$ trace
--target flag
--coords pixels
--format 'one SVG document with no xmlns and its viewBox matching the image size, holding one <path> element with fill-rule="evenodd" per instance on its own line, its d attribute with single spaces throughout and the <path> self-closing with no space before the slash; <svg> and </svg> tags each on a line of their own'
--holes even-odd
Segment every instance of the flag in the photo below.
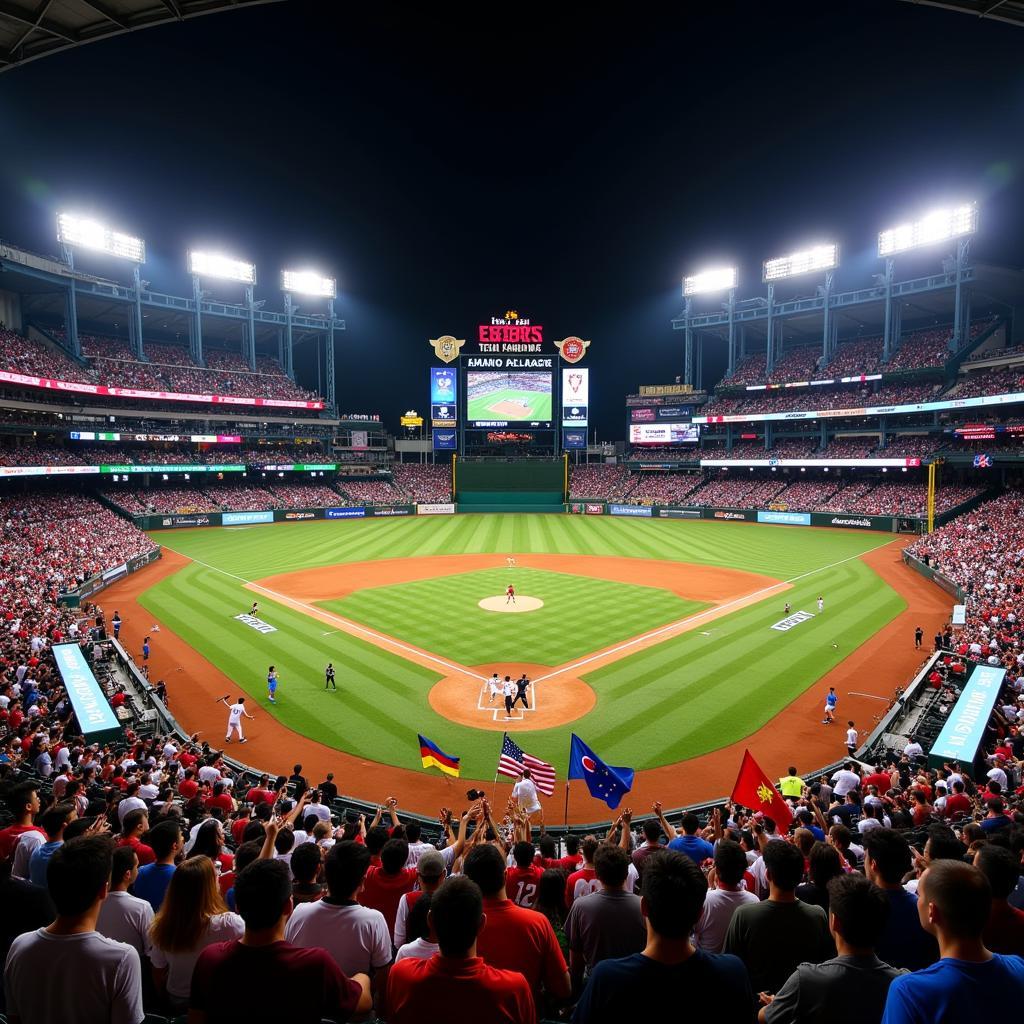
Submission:
<svg viewBox="0 0 1024 1024">
<path fill-rule="evenodd" d="M 524 769 L 530 769 L 532 778 L 539 792 L 550 797 L 554 792 L 555 770 L 552 765 L 525 753 L 505 732 L 496 774 L 520 778 Z"/>
<path fill-rule="evenodd" d="M 617 808 L 623 795 L 632 788 L 635 771 L 631 768 L 608 766 L 576 735 L 572 733 L 568 779 L 581 778 L 585 780 L 592 796 L 603 801 L 612 809 Z"/>
<path fill-rule="evenodd" d="M 768 777 L 757 764 L 748 750 L 745 750 L 741 768 L 732 792 L 732 800 L 743 806 L 762 813 L 776 823 L 780 832 L 785 832 L 793 818 L 792 809 L 775 788 Z"/>
<path fill-rule="evenodd" d="M 421 756 L 423 767 L 436 767 L 444 773 L 458 777 L 460 773 L 460 758 L 448 755 L 428 739 L 418 734 Z"/>
</svg>

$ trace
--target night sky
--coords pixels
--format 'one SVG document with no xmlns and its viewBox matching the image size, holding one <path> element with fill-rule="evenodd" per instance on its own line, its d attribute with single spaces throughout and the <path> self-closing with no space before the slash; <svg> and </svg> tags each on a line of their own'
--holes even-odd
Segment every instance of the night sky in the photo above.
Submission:
<svg viewBox="0 0 1024 1024">
<path fill-rule="evenodd" d="M 144 273 L 156 289 L 187 294 L 184 254 L 189 245 L 212 244 L 256 262 L 267 307 L 281 309 L 278 268 L 311 264 L 339 278 L 338 312 L 349 324 L 338 348 L 339 406 L 380 411 L 393 427 L 401 410 L 426 407 L 428 336 L 474 337 L 477 324 L 512 307 L 545 326 L 545 341 L 575 333 L 594 342 L 588 355 L 599 437 L 624 436 L 624 394 L 641 383 L 670 382 L 681 369 L 681 339 L 668 322 L 681 311 L 680 276 L 721 260 L 739 263 L 741 296 L 761 295 L 760 261 L 822 238 L 842 245 L 839 288 L 862 286 L 878 268 L 876 231 L 943 200 L 978 199 L 982 225 L 972 253 L 989 262 L 1024 265 L 1024 29 L 890 0 L 764 3 L 719 1 L 698 12 L 621 7 L 606 12 L 481 6 L 459 17 L 424 4 L 417 10 L 295 0 L 150 30 L 69 51 L 0 75 L 0 237 L 39 251 L 55 253 L 54 212 L 60 208 L 88 210 L 146 238 L 150 257 Z M 901 274 L 938 269 L 938 253 L 916 265 L 904 260 Z M 96 272 L 128 278 L 127 268 L 94 264 Z M 807 279 L 779 295 L 813 292 Z M 229 285 L 216 295 L 237 302 Z"/>
</svg>

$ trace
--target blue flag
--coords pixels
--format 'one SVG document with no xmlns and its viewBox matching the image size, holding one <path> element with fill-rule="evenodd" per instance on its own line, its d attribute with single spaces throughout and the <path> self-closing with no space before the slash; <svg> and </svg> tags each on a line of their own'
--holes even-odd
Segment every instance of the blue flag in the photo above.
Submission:
<svg viewBox="0 0 1024 1024">
<path fill-rule="evenodd" d="M 572 733 L 568 779 L 581 778 L 585 780 L 590 793 L 594 798 L 604 801 L 610 809 L 616 809 L 623 795 L 631 790 L 634 779 L 634 768 L 608 766 L 576 735 Z"/>
</svg>

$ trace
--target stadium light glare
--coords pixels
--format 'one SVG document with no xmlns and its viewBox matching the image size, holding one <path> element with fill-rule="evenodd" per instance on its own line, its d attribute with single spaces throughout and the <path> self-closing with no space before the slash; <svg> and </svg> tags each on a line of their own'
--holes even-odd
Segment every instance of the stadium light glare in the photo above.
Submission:
<svg viewBox="0 0 1024 1024">
<path fill-rule="evenodd" d="M 878 238 L 878 256 L 883 257 L 934 244 L 976 232 L 978 224 L 978 209 L 975 201 L 952 207 L 934 210 L 917 220 L 880 232 Z"/>
<path fill-rule="evenodd" d="M 715 292 L 727 291 L 736 287 L 738 276 L 736 267 L 723 267 L 708 269 L 691 276 L 685 277 L 683 281 L 683 297 L 689 297 L 694 295 Z"/>
<path fill-rule="evenodd" d="M 765 260 L 763 266 L 763 281 L 770 282 L 814 272 L 826 271 L 837 267 L 839 262 L 839 253 L 838 246 L 832 242 L 818 245 L 781 257 Z"/>
<path fill-rule="evenodd" d="M 238 260 L 222 254 L 191 250 L 188 254 L 188 265 L 189 273 L 202 277 L 217 278 L 238 281 L 247 284 L 255 284 L 256 280 L 255 268 L 253 264 Z"/>
<path fill-rule="evenodd" d="M 287 292 L 312 296 L 326 297 L 332 299 L 336 297 L 336 279 L 325 277 L 313 270 L 297 271 L 282 270 L 282 290 Z"/>
<path fill-rule="evenodd" d="M 94 219 L 70 213 L 63 212 L 58 214 L 58 239 L 61 244 L 69 248 L 84 248 L 99 251 L 109 255 L 130 260 L 137 263 L 145 263 L 145 244 L 143 239 L 114 230 Z"/>
</svg>

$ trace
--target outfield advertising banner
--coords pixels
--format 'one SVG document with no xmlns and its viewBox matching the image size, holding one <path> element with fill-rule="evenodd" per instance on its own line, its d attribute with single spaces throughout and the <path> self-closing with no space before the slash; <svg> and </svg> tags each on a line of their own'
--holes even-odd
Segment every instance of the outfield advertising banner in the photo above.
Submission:
<svg viewBox="0 0 1024 1024">
<path fill-rule="evenodd" d="M 221 513 L 221 525 L 225 526 L 249 524 L 271 523 L 275 520 L 273 511 L 246 511 L 244 512 L 227 512 Z"/>
<path fill-rule="evenodd" d="M 310 509 L 275 510 L 274 515 L 275 521 L 303 521 L 319 519 L 323 518 L 323 509 Z"/>
<path fill-rule="evenodd" d="M 433 444 L 434 451 L 453 451 L 457 450 L 457 432 L 453 429 L 440 429 L 434 428 L 432 432 Z"/>
<path fill-rule="evenodd" d="M 52 652 L 83 736 L 87 743 L 105 742 L 122 736 L 122 729 L 101 688 L 77 643 L 64 643 L 53 646 Z"/>
<path fill-rule="evenodd" d="M 455 504 L 449 503 L 428 503 L 426 504 L 417 504 L 416 509 L 416 515 L 451 515 L 456 513 L 456 508 Z"/>
<path fill-rule="evenodd" d="M 758 523 L 811 526 L 811 517 L 809 513 L 763 510 L 758 510 L 755 518 Z"/>
<path fill-rule="evenodd" d="M 149 529 L 158 528 L 200 527 L 221 525 L 221 513 L 214 513 L 210 514 L 183 514 L 154 517 L 142 517 L 150 520 L 149 524 L 143 528 Z"/>
<path fill-rule="evenodd" d="M 701 518 L 701 514 L 700 510 L 694 509 L 658 508 L 658 516 L 662 518 L 685 519 L 697 519 Z"/>
<path fill-rule="evenodd" d="M 586 515 L 600 515 L 604 514 L 604 505 L 601 503 L 586 503 L 584 511 Z"/>
<path fill-rule="evenodd" d="M 563 429 L 563 448 L 577 450 L 586 449 L 587 445 L 587 432 L 584 427 L 583 429 Z"/>
<path fill-rule="evenodd" d="M 402 506 L 369 506 L 365 509 L 367 517 L 400 517 L 414 514 L 415 510 L 415 506 L 411 505 L 404 505 Z"/>
<path fill-rule="evenodd" d="M 433 367 L 430 371 L 431 405 L 439 404 L 455 406 L 457 402 L 457 371 L 450 367 Z"/>
<path fill-rule="evenodd" d="M 652 508 L 648 506 L 644 506 L 613 504 L 608 504 L 608 513 L 613 516 L 642 517 L 650 518 L 653 514 Z"/>
<path fill-rule="evenodd" d="M 755 513 L 751 510 L 723 508 L 705 508 L 703 511 L 704 518 L 720 521 L 736 521 L 751 522 L 756 520 Z"/>
<path fill-rule="evenodd" d="M 339 519 L 364 518 L 366 514 L 366 507 L 337 507 L 325 509 L 325 518 L 330 519 Z"/>
</svg>

